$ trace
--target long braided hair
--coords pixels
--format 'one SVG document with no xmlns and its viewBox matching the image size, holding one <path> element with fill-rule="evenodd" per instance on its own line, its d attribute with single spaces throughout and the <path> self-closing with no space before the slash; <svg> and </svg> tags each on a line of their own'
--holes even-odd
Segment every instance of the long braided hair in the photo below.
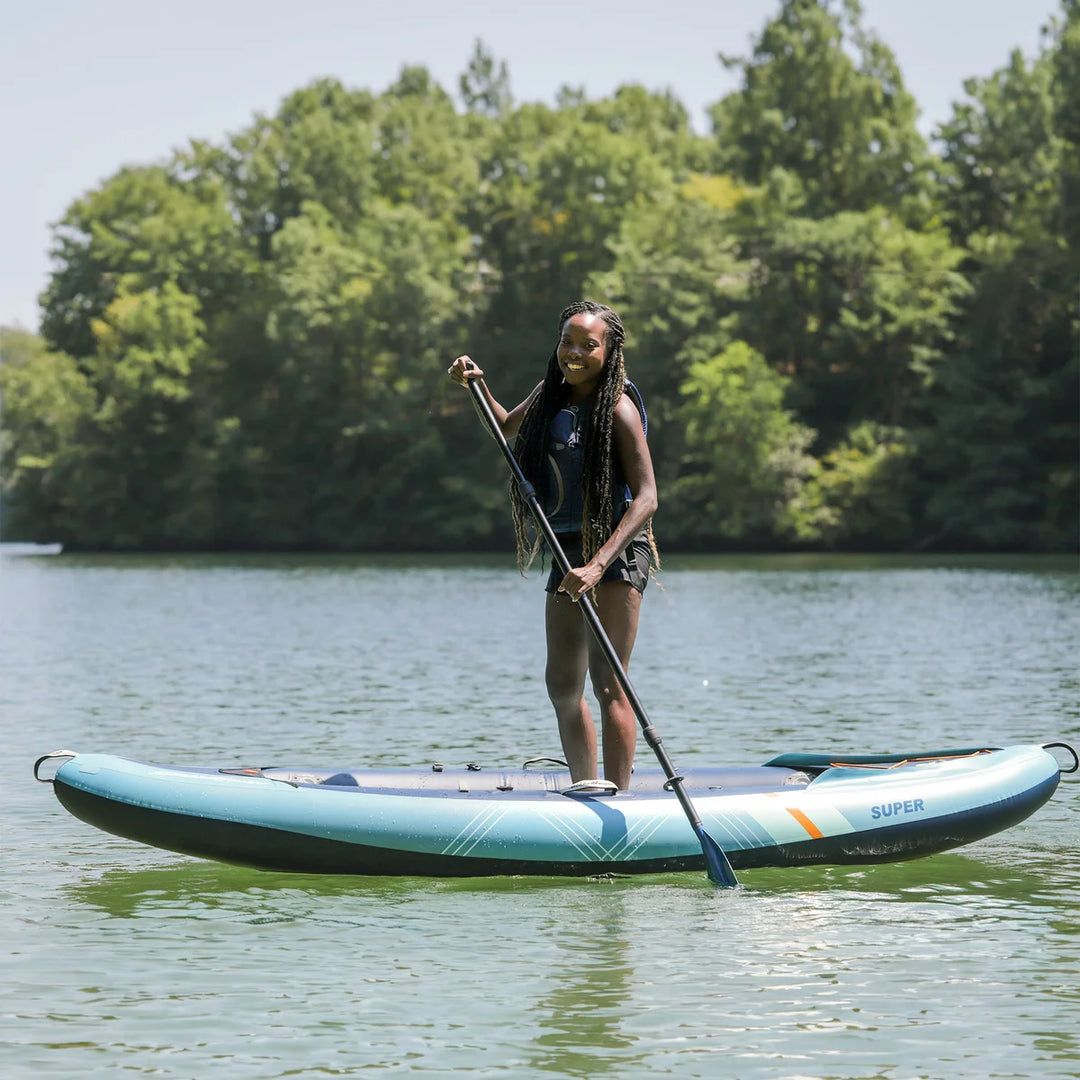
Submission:
<svg viewBox="0 0 1080 1080">
<path fill-rule="evenodd" d="M 626 377 L 623 349 L 625 332 L 618 314 L 608 307 L 592 301 L 582 300 L 570 304 L 560 314 L 557 334 L 561 334 L 567 320 L 579 314 L 593 314 L 602 318 L 606 326 L 604 337 L 605 361 L 596 390 L 582 458 L 583 516 L 581 536 L 581 558 L 588 563 L 612 533 L 613 499 L 616 471 L 613 433 L 615 408 L 625 389 Z M 550 355 L 544 380 L 524 415 L 515 444 L 514 453 L 527 479 L 541 490 L 546 474 L 551 421 L 570 399 L 570 393 L 559 366 L 556 346 Z M 510 484 L 510 494 L 519 572 L 524 573 L 540 551 L 541 537 L 532 527 L 531 509 L 514 484 Z M 660 566 L 650 520 L 647 531 L 654 566 Z"/>
</svg>

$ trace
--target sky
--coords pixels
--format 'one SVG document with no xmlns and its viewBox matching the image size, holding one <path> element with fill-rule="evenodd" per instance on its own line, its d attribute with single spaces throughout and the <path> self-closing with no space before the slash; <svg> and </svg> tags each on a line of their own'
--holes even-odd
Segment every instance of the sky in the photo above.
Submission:
<svg viewBox="0 0 1080 1080">
<path fill-rule="evenodd" d="M 256 113 L 273 114 L 285 95 L 321 76 L 338 77 L 347 87 L 384 91 L 405 64 L 422 64 L 453 95 L 478 39 L 508 67 L 514 100 L 553 102 L 560 85 L 584 86 L 589 98 L 604 97 L 626 82 L 672 92 L 690 112 L 696 130 L 707 132 L 706 107 L 738 87 L 738 75 L 722 68 L 717 53 L 746 54 L 760 30 L 779 10 L 780 0 L 556 0 L 520 5 L 488 0 L 198 0 L 164 4 L 146 0 L 0 0 L 0 148 L 0 325 L 38 329 L 38 297 L 49 274 L 50 228 L 78 196 L 97 186 L 123 166 L 160 162 L 192 138 L 216 142 L 248 125 Z M 963 81 L 1004 67 L 1015 47 L 1031 58 L 1038 51 L 1041 27 L 1062 8 L 1058 0 L 862 0 L 863 22 L 891 49 L 922 112 L 920 127 L 926 136 L 951 115 L 951 102 L 964 99 Z"/>
</svg>

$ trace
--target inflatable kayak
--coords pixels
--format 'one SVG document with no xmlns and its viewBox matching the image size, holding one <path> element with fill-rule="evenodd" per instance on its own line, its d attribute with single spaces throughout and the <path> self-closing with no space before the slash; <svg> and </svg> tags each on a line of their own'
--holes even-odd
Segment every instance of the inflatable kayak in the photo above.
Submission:
<svg viewBox="0 0 1080 1080">
<path fill-rule="evenodd" d="M 511 874 L 578 875 L 653 873 L 703 868 L 702 846 L 660 769 L 638 768 L 629 791 L 573 790 L 565 765 L 543 758 L 509 772 L 478 767 L 407 769 L 168 766 L 104 755 L 56 751 L 35 762 L 34 777 L 52 785 L 59 800 L 75 817 L 108 832 L 163 849 L 268 870 L 314 873 L 456 877 Z M 1051 797 L 1063 771 L 1076 771 L 1077 753 L 1063 743 L 892 755 L 781 754 L 760 766 L 687 770 L 684 784 L 708 832 L 737 868 L 870 863 L 916 858 L 972 842 L 1024 820 Z M 1072 754 L 1072 768 L 1066 769 L 1049 750 L 1057 746 Z M 62 762 L 51 777 L 41 775 L 43 764 Z"/>
</svg>

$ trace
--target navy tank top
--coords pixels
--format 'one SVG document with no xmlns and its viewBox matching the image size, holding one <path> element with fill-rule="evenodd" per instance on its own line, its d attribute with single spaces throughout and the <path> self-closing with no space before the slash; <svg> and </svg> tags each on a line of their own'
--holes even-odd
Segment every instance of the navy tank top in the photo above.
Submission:
<svg viewBox="0 0 1080 1080">
<path fill-rule="evenodd" d="M 543 492 L 544 513 L 555 532 L 564 534 L 581 532 L 585 497 L 582 485 L 582 468 L 584 449 L 592 414 L 592 401 L 581 404 L 564 406 L 552 419 L 548 447 L 548 465 Z M 624 515 L 633 497 L 616 458 L 612 529 Z M 642 399 L 636 387 L 627 381 L 626 389 L 641 412 L 643 427 L 647 433 L 647 420 Z"/>
</svg>

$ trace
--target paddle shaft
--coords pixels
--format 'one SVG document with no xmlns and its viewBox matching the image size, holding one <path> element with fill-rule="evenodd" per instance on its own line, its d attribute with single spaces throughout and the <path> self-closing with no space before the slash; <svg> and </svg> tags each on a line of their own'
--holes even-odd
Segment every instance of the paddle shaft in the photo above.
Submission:
<svg viewBox="0 0 1080 1080">
<path fill-rule="evenodd" d="M 662 743 L 662 739 L 652 723 L 631 682 L 588 594 L 584 592 L 577 601 L 591 630 L 607 659 L 640 724 L 645 740 L 653 751 L 667 778 L 668 786 L 676 795 L 690 823 L 702 844 L 710 879 L 716 884 L 735 885 L 737 881 L 726 855 L 705 831 L 700 817 L 684 788 L 684 778 L 677 773 Z M 564 576 L 573 568 L 544 513 L 534 487 L 524 474 L 495 417 L 487 398 L 482 378 L 468 379 L 468 386 L 485 422 L 498 444 L 510 468 L 519 491 L 526 502 L 560 570 Z"/>
</svg>

